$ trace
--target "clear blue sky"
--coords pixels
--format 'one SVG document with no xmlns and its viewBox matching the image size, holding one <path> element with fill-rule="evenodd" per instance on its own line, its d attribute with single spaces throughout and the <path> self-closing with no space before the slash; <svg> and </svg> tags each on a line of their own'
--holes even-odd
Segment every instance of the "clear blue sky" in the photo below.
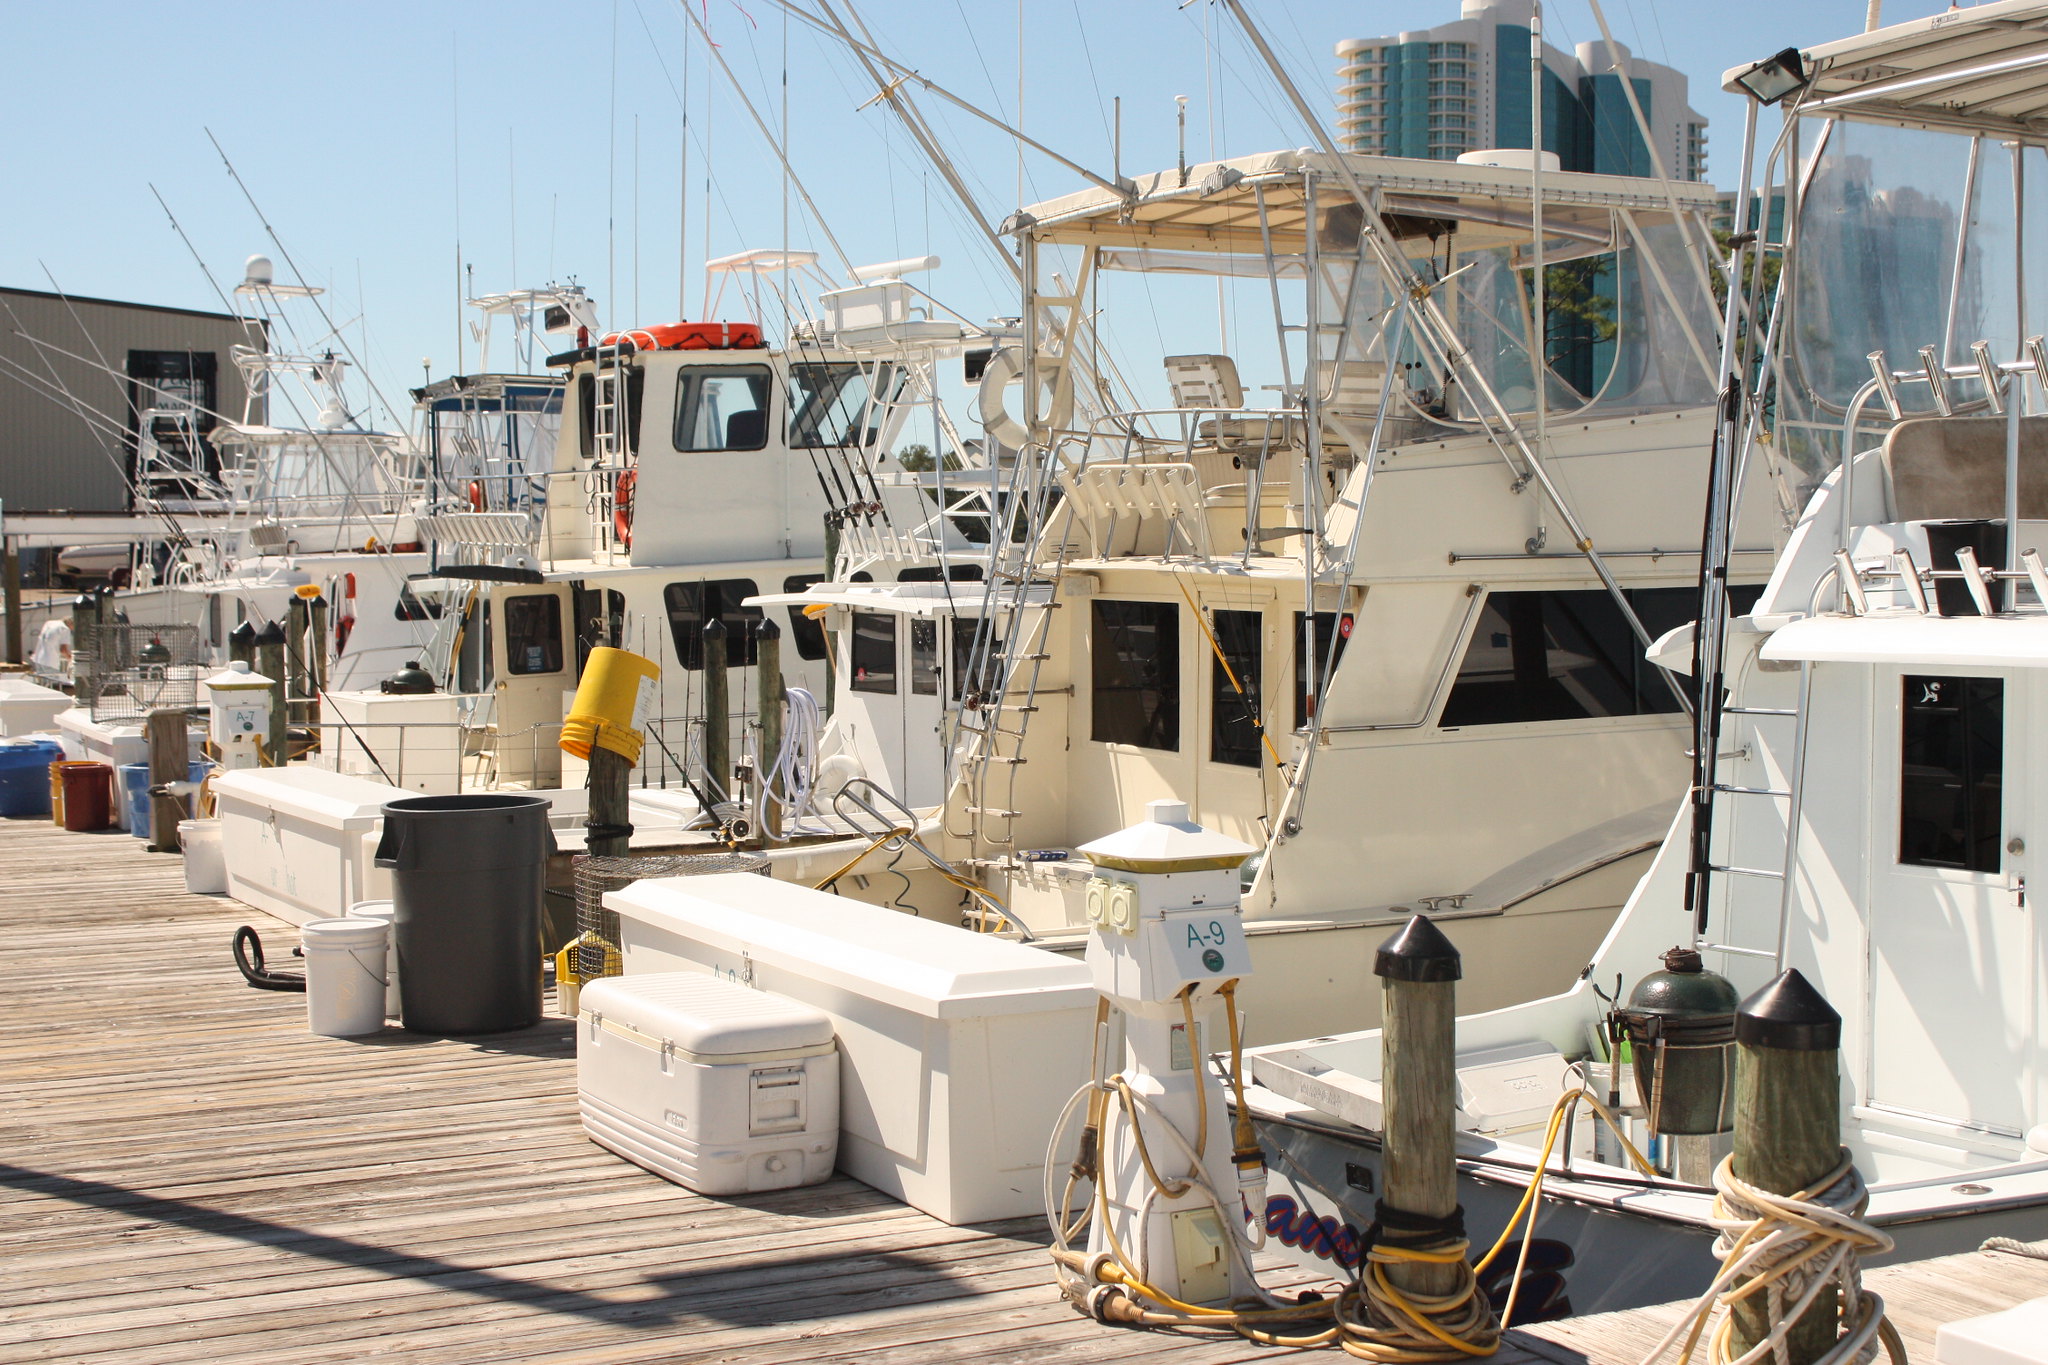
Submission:
<svg viewBox="0 0 2048 1365">
<path fill-rule="evenodd" d="M 101 0 L 0 0 L 15 59 L 0 95 L 6 212 L 0 215 L 0 284 L 212 309 L 221 302 L 150 193 L 156 186 L 223 288 L 253 251 L 277 254 L 206 137 L 213 131 L 308 281 L 331 286 L 335 320 L 367 329 L 369 365 L 386 394 L 455 368 L 458 237 L 479 292 L 576 277 L 597 297 L 607 322 L 657 322 L 677 316 L 679 261 L 688 259 L 690 312 L 700 311 L 703 258 L 783 241 L 783 185 L 770 153 L 674 1 L 304 4 L 209 1 L 167 8 Z M 1197 0 L 1022 0 L 1023 126 L 1079 162 L 1109 170 L 1111 97 L 1122 96 L 1124 170 L 1161 169 L 1175 160 L 1174 95 L 1188 94 L 1190 159 L 1255 152 L 1310 142 L 1222 13 Z M 850 255 L 861 263 L 937 251 L 947 263 L 928 286 L 971 318 L 1017 311 L 1013 289 L 884 109 L 855 110 L 873 93 L 842 51 L 763 0 L 691 0 L 764 116 L 779 125 L 786 68 L 791 158 Z M 1732 176 L 1742 108 L 1715 87 L 1728 65 L 1861 30 L 1866 0 L 1729 0 L 1716 4 L 1605 0 L 1617 40 L 1692 77 L 1692 104 L 1711 118 L 1712 173 Z M 1019 6 L 982 0 L 864 0 L 860 9 L 886 51 L 958 93 L 1014 118 L 1018 91 Z M 1331 112 L 1335 42 L 1453 20 L 1457 0 L 1251 0 L 1251 9 L 1312 100 Z M 1128 357 L 1215 345 L 1214 294 L 1205 306 L 1133 296 L 1106 322 Z M 1017 201 L 1018 157 L 1005 139 L 926 98 L 924 108 L 997 218 Z M 1599 36 L 1587 0 L 1549 5 L 1545 36 L 1562 49 Z M 1034 155 L 1024 161 L 1024 201 L 1078 188 L 1074 174 Z M 682 93 L 692 111 L 687 242 L 678 244 Z M 1885 17 L 1894 23 L 1940 10 L 1939 0 L 1888 0 Z M 794 202 L 788 240 L 831 253 Z"/>
</svg>

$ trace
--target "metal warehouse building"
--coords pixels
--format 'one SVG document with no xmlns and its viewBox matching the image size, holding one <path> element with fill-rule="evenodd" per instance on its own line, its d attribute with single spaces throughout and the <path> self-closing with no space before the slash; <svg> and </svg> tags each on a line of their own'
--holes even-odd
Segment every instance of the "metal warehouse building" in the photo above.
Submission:
<svg viewBox="0 0 2048 1365">
<path fill-rule="evenodd" d="M 0 287 L 0 498 L 8 515 L 56 512 L 125 513 L 135 508 L 133 489 L 140 440 L 152 441 L 160 461 L 166 454 L 197 472 L 218 473 L 218 457 L 207 437 L 217 414 L 240 420 L 246 386 L 229 353 L 233 345 L 263 346 L 262 325 L 230 315 Z"/>
</svg>

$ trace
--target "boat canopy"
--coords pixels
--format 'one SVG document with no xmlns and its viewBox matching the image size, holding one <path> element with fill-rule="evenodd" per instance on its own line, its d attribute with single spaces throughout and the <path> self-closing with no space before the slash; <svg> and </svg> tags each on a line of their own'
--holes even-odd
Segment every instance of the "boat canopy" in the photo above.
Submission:
<svg viewBox="0 0 2048 1365">
<path fill-rule="evenodd" d="M 1337 157 L 1299 148 L 1249 156 L 1137 177 L 1126 196 L 1096 186 L 1026 208 L 1019 219 L 1042 242 L 1157 251 L 1264 255 L 1298 255 L 1305 250 L 1304 226 L 1309 206 L 1303 184 L 1311 175 L 1328 182 L 1337 176 Z M 1355 177 L 1379 196 L 1381 213 L 1395 216 L 1389 225 L 1421 256 L 1429 252 L 1432 224 L 1455 222 L 1464 250 L 1526 243 L 1530 234 L 1532 176 L 1529 169 L 1347 154 L 1342 161 Z M 1718 191 L 1704 183 L 1545 170 L 1541 176 L 1545 236 L 1611 249 L 1612 210 L 1712 214 Z M 1356 211 L 1325 190 L 1322 213 Z M 1159 267 L 1187 269 L 1189 262 L 1162 257 Z M 1148 267 L 1129 257 L 1132 268 Z"/>
<path fill-rule="evenodd" d="M 2048 4 L 2040 0 L 1996 0 L 1816 46 L 1800 53 L 1812 84 L 1797 97 L 1799 114 L 1995 136 L 2036 144 L 2048 143 Z M 1724 90 L 1742 94 L 1736 79 L 1754 68 L 1746 64 L 1724 74 Z"/>
</svg>

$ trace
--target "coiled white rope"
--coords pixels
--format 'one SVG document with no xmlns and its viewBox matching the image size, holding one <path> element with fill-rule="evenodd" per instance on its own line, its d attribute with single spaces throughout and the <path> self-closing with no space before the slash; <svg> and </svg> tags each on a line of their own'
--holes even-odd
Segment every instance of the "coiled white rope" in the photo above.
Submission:
<svg viewBox="0 0 2048 1365">
<path fill-rule="evenodd" d="M 1862 1219 L 1869 1193 L 1845 1148 L 1836 1167 L 1814 1187 L 1795 1195 L 1776 1195 L 1734 1177 L 1731 1158 L 1724 1158 L 1713 1174 L 1716 1201 L 1711 1221 L 1720 1231 L 1711 1251 L 1723 1264 L 1709 1287 L 1645 1358 L 1642 1365 L 1653 1365 L 1683 1336 L 1686 1340 L 1677 1365 L 1687 1365 L 1712 1314 L 1760 1293 L 1773 1328 L 1765 1338 L 1740 1356 L 1732 1356 L 1733 1312 L 1716 1327 L 1709 1348 L 1711 1365 L 1789 1365 L 1788 1333 L 1829 1286 L 1839 1291 L 1841 1312 L 1836 1343 L 1813 1365 L 1868 1365 L 1882 1345 L 1896 1365 L 1905 1365 L 1905 1348 L 1885 1315 L 1882 1297 L 1861 1286 L 1860 1257 L 1891 1251 L 1894 1240 Z"/>
<path fill-rule="evenodd" d="M 790 834 L 824 832 L 822 827 L 804 827 L 804 818 L 822 816 L 815 808 L 815 785 L 822 720 L 821 708 L 814 695 L 802 687 L 786 687 L 786 711 L 781 747 L 771 763 L 761 768 L 761 756 L 753 751 L 757 742 L 751 732 L 746 743 L 758 770 L 762 772 L 765 791 L 781 809 L 780 828 L 764 831 L 770 838 L 784 838 Z"/>
</svg>

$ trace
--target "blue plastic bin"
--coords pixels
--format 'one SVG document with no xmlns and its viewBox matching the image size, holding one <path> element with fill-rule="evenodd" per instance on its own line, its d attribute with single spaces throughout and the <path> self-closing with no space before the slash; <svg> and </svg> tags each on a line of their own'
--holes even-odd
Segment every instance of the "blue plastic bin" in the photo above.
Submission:
<svg viewBox="0 0 2048 1365">
<path fill-rule="evenodd" d="M 47 818 L 51 813 L 49 766 L 63 757 L 62 747 L 57 741 L 33 738 L 0 741 L 0 816 L 38 816 Z"/>
</svg>

